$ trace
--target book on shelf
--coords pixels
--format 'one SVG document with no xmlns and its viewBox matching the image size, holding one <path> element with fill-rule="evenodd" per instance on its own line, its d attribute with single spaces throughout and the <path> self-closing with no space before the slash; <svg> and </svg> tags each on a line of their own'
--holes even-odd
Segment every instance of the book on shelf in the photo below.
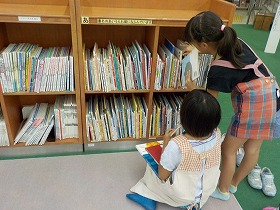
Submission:
<svg viewBox="0 0 280 210">
<path fill-rule="evenodd" d="M 77 111 L 77 107 L 76 100 L 74 95 L 66 95 L 64 96 L 57 96 L 54 106 L 54 113 L 55 137 L 60 140 L 68 138 L 78 138 L 78 128 Z"/>
<path fill-rule="evenodd" d="M 147 119 L 148 110 L 147 105 L 143 97 L 136 96 L 135 97 L 133 93 L 131 97 L 124 96 L 123 94 L 118 95 L 114 95 L 110 96 L 98 96 L 90 97 L 86 104 L 86 127 L 88 140 L 91 142 L 96 141 L 108 141 L 131 137 L 132 138 L 141 138 L 146 137 L 146 133 Z"/>
<path fill-rule="evenodd" d="M 196 81 L 196 85 L 201 87 L 205 87 L 207 79 L 208 72 L 210 68 L 213 57 L 211 54 L 199 54 L 199 75 L 200 75 Z"/>
<path fill-rule="evenodd" d="M 140 154 L 151 168 L 155 173 L 158 177 L 158 165 L 160 161 L 161 151 L 162 153 L 162 147 L 163 141 L 154 141 L 156 142 L 152 142 L 140 144 L 136 145 L 136 148 Z"/>
<path fill-rule="evenodd" d="M 152 60 L 151 52 L 150 51 L 145 44 L 141 44 L 137 41 L 132 42 L 131 46 L 124 46 L 123 50 L 119 46 L 115 46 L 113 42 L 109 41 L 107 48 L 98 48 L 98 44 L 95 42 L 93 49 L 90 49 L 83 47 L 84 69 L 84 77 L 86 90 L 103 91 L 107 92 L 115 90 L 123 91 L 126 90 L 135 90 L 133 89 L 142 90 L 150 88 L 150 79 Z"/>
<path fill-rule="evenodd" d="M 181 96 L 178 96 L 174 94 L 168 95 L 161 94 L 161 95 L 156 96 L 153 98 L 152 107 L 152 111 L 150 121 L 150 136 L 155 136 L 164 135 L 165 131 L 168 129 L 177 127 L 180 123 L 180 107 L 182 103 L 183 99 Z M 183 129 L 179 130 L 177 134 L 181 133 Z"/>
<path fill-rule="evenodd" d="M 10 146 L 9 138 L 8 137 L 6 125 L 2 111 L 1 106 L 0 108 L 0 146 Z"/>
<path fill-rule="evenodd" d="M 31 106 L 25 107 L 21 110 L 25 114 L 23 115 L 25 119 L 22 122 L 18 133 L 14 141 L 14 144 L 17 144 L 19 142 L 24 142 L 26 146 L 30 145 L 39 144 L 41 145 L 45 143 L 46 138 L 47 138 L 49 133 L 47 130 L 51 130 L 53 126 L 53 118 L 54 114 L 53 105 L 52 105 L 45 103 L 37 103 L 31 108 Z M 25 117 L 26 113 L 30 115 L 26 119 Z"/>
</svg>

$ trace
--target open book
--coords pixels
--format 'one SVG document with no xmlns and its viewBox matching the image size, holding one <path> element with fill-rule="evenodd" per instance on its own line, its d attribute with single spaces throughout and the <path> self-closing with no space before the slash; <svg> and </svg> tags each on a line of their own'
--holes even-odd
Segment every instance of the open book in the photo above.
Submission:
<svg viewBox="0 0 280 210">
<path fill-rule="evenodd" d="M 162 145 L 163 141 L 155 141 L 157 142 L 152 142 L 140 144 L 136 145 L 136 148 L 142 156 L 149 166 L 150 166 L 157 176 L 158 176 L 158 165 L 160 160 L 162 149 Z"/>
</svg>

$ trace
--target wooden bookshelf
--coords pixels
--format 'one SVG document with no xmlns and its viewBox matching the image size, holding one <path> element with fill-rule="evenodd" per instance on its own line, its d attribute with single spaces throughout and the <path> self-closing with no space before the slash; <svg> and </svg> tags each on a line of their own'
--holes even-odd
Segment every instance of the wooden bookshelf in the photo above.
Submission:
<svg viewBox="0 0 280 210">
<path fill-rule="evenodd" d="M 91 1 L 83 0 L 76 0 L 76 15 L 77 25 L 78 51 L 83 52 L 83 43 L 86 48 L 93 48 L 95 41 L 102 48 L 106 47 L 110 39 L 116 46 L 122 48 L 130 44 L 135 40 L 142 44 L 144 42 L 151 52 L 152 56 L 152 63 L 151 82 L 149 90 L 100 92 L 85 90 L 84 59 L 82 53 L 79 54 L 79 65 L 80 73 L 81 95 L 82 121 L 83 125 L 83 137 L 85 146 L 85 150 L 91 150 L 104 149 L 104 142 L 96 142 L 92 143 L 87 141 L 86 124 L 86 102 L 89 97 L 101 93 L 107 95 L 114 93 L 123 94 L 127 95 L 135 92 L 137 94 L 144 97 L 148 107 L 147 131 L 146 138 L 136 139 L 124 138 L 114 142 L 108 142 L 105 144 L 107 149 L 116 149 L 116 143 L 119 145 L 117 149 L 128 148 L 133 149 L 135 144 L 144 140 L 148 141 L 157 139 L 163 136 L 149 136 L 150 119 L 152 114 L 152 101 L 156 94 L 168 94 L 173 93 L 180 94 L 184 94 L 185 90 L 171 88 L 158 91 L 154 89 L 155 74 L 157 49 L 159 44 L 164 42 L 164 38 L 168 38 L 171 42 L 176 43 L 176 39 L 184 39 L 184 27 L 189 19 L 199 13 L 206 10 L 210 10 L 221 16 L 225 24 L 231 27 L 236 7 L 234 4 L 220 0 L 212 0 L 170 1 L 162 3 L 153 0 L 135 1 L 125 1 L 121 0 L 115 1 L 105 1 L 95 0 Z"/>
<path fill-rule="evenodd" d="M 183 39 L 185 26 L 188 20 L 200 12 L 207 10 L 215 12 L 221 16 L 225 24 L 232 25 L 233 18 L 236 7 L 231 3 L 221 0 L 212 0 L 168 1 L 163 3 L 153 0 L 134 1 L 115 0 L 117 1 L 85 0 L 0 0 L 0 49 L 11 43 L 25 43 L 38 44 L 43 47 L 53 47 L 72 46 L 74 61 L 75 91 L 70 92 L 62 91 L 33 93 L 27 92 L 4 93 L 0 91 L 0 102 L 7 128 L 11 146 L 0 148 L 2 154 L 6 156 L 20 155 L 24 156 L 51 153 L 80 152 L 85 144 L 85 150 L 121 150 L 134 149 L 136 144 L 161 138 L 162 136 L 149 136 L 150 119 L 152 114 L 152 101 L 157 94 L 170 94 L 175 93 L 180 95 L 184 94 L 185 90 L 171 88 L 158 91 L 154 89 L 157 50 L 159 45 L 167 38 L 173 43 L 178 39 Z M 152 69 L 150 77 L 150 88 L 141 90 L 113 91 L 96 91 L 86 90 L 84 66 L 83 43 L 86 48 L 92 48 L 96 41 L 101 48 L 105 48 L 110 40 L 121 49 L 136 40 L 141 44 L 145 43 L 152 55 Z M 124 138 L 109 142 L 88 142 L 86 130 L 86 101 L 92 96 L 111 96 L 115 94 L 126 96 L 134 95 L 143 97 L 148 107 L 146 138 Z M 74 95 L 77 103 L 78 126 L 79 138 L 60 140 L 49 142 L 42 146 L 25 146 L 21 144 L 13 145 L 23 117 L 21 111 L 23 106 L 38 103 L 54 103 L 56 97 L 62 95 Z"/>
<path fill-rule="evenodd" d="M 83 151 L 82 127 L 80 97 L 80 86 L 77 43 L 75 4 L 74 0 L 60 0 L 62 1 L 46 0 L 0 0 L 0 48 L 2 49 L 12 43 L 26 43 L 37 44 L 44 48 L 51 47 L 63 47 L 67 46 L 73 48 L 75 87 L 75 91 L 69 92 L 65 91 L 43 92 L 38 93 L 28 92 L 0 93 L 0 100 L 11 146 L 7 147 L 0 147 L 5 150 L 4 155 L 9 156 L 20 154 L 24 156 L 57 153 L 79 152 Z M 57 96 L 62 95 L 74 95 L 77 103 L 77 109 L 79 137 L 74 139 L 56 140 L 52 142 L 47 142 L 42 146 L 25 146 L 21 143 L 14 145 L 14 141 L 22 120 L 22 107 L 26 105 L 33 105 L 36 103 L 54 103 Z"/>
</svg>

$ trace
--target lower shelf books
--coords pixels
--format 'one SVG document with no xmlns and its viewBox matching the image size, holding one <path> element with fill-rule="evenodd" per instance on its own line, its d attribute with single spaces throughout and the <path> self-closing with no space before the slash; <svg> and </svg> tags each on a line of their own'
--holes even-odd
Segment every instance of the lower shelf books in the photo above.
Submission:
<svg viewBox="0 0 280 210">
<path fill-rule="evenodd" d="M 0 146 L 10 146 L 9 140 L 7 132 L 6 124 L 5 123 L 4 118 L 1 107 L 0 108 Z"/>
<path fill-rule="evenodd" d="M 138 151 L 142 156 L 149 166 L 150 166 L 157 176 L 158 176 L 158 165 L 160 160 L 162 149 L 162 145 L 163 141 L 155 141 L 157 142 L 152 142 L 141 144 L 136 145 L 136 148 Z"/>
</svg>

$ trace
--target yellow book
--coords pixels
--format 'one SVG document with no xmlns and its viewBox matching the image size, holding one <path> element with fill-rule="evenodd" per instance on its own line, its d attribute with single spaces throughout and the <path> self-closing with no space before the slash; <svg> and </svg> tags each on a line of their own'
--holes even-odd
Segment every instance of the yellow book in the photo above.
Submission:
<svg viewBox="0 0 280 210">
<path fill-rule="evenodd" d="M 159 125 L 160 121 L 159 123 L 160 117 L 160 107 L 157 101 L 155 100 L 154 99 L 155 105 L 155 134 L 154 132 L 155 136 L 161 135 L 160 134 L 160 127 Z"/>
<path fill-rule="evenodd" d="M 136 100 L 138 108 L 139 114 L 139 135 L 141 139 L 143 136 L 143 127 L 144 119 L 143 121 L 144 116 L 144 112 L 143 107 L 142 105 L 139 97 L 137 97 Z"/>
<path fill-rule="evenodd" d="M 133 93 L 132 95 L 132 106 L 134 113 L 134 120 L 135 124 L 134 122 L 135 128 L 134 126 L 135 132 L 135 138 L 139 138 L 140 136 L 140 130 L 139 132 L 140 128 L 139 117 L 139 113 L 136 99 Z"/>
<path fill-rule="evenodd" d="M 86 54 L 85 44 L 85 42 L 83 45 L 83 50 L 82 52 L 84 64 L 84 81 L 85 89 L 88 90 L 87 86 L 88 82 L 87 66 Z"/>
<path fill-rule="evenodd" d="M 153 99 L 152 106 L 152 115 L 150 119 L 150 136 L 155 136 L 155 122 L 156 108 L 154 100 L 156 99 Z"/>
</svg>

